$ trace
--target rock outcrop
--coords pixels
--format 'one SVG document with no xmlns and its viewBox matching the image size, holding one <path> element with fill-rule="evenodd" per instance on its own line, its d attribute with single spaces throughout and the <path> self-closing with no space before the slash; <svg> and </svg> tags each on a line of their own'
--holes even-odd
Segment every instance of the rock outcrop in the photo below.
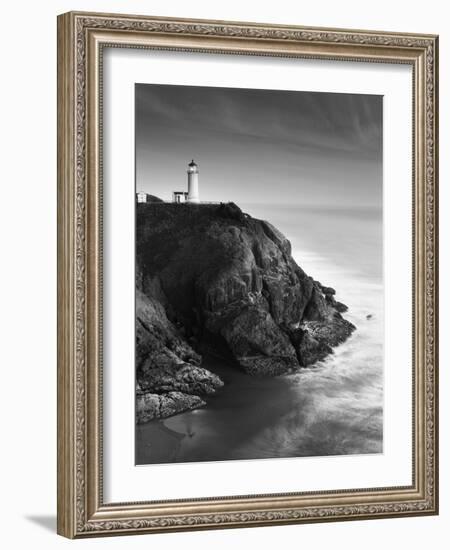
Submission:
<svg viewBox="0 0 450 550">
<path fill-rule="evenodd" d="M 345 305 L 336 301 L 334 289 L 324 286 L 307 275 L 292 258 L 290 242 L 270 223 L 247 216 L 233 203 L 217 205 L 155 203 L 137 205 L 137 379 L 142 398 L 138 402 L 138 415 L 142 419 L 165 416 L 204 404 L 203 397 L 214 393 L 222 384 L 219 378 L 200 366 L 200 354 L 206 349 L 226 356 L 247 373 L 262 376 L 280 375 L 314 363 L 332 353 L 332 348 L 345 340 L 356 328 L 341 315 L 347 310 Z"/>
<path fill-rule="evenodd" d="M 219 377 L 200 366 L 201 358 L 180 335 L 176 328 L 167 318 L 164 307 L 155 296 L 146 296 L 137 288 L 136 295 L 136 417 L 138 422 L 144 422 L 154 418 L 162 418 L 205 405 L 201 396 L 211 395 L 224 384 Z"/>
<path fill-rule="evenodd" d="M 157 418 L 163 418 L 200 407 L 206 404 L 199 396 L 185 394 L 181 392 L 170 391 L 162 394 L 157 394 L 150 392 L 138 392 L 136 404 L 136 419 L 137 423 L 144 423 Z"/>
</svg>

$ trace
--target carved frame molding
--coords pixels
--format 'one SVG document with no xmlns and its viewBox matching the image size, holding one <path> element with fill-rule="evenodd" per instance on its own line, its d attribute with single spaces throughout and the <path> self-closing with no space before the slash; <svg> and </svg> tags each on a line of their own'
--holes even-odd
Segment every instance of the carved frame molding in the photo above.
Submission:
<svg viewBox="0 0 450 550">
<path fill-rule="evenodd" d="M 278 524 L 432 514 L 438 512 L 437 379 L 437 221 L 437 116 L 438 40 L 436 36 L 268 25 L 71 12 L 58 17 L 58 533 L 68 537 Z M 102 318 L 101 123 L 102 51 L 105 46 L 209 52 L 239 55 L 263 55 L 374 62 L 407 63 L 413 65 L 414 173 L 413 189 L 414 341 L 413 485 L 409 487 L 243 496 L 159 502 L 104 504 L 102 498 L 101 370 L 102 366 L 101 335 Z"/>
</svg>

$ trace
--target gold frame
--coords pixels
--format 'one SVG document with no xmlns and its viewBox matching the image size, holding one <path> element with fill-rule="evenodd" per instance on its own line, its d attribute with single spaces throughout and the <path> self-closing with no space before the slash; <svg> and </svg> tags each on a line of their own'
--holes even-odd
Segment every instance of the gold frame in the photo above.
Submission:
<svg viewBox="0 0 450 550">
<path fill-rule="evenodd" d="M 70 538 L 212 528 L 221 528 L 434 514 L 438 513 L 437 379 L 438 315 L 437 240 L 437 118 L 438 36 L 230 22 L 71 12 L 58 16 L 58 533 Z M 105 46 L 177 50 L 410 64 L 413 68 L 413 310 L 413 482 L 411 486 L 350 490 L 135 503 L 104 504 L 102 498 L 102 340 L 101 91 L 102 50 Z"/>
</svg>

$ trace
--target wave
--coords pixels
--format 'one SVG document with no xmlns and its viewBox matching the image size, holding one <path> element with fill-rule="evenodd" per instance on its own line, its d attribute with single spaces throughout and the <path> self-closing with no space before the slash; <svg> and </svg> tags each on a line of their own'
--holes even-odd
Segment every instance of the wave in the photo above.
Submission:
<svg viewBox="0 0 450 550">
<path fill-rule="evenodd" d="M 318 364 L 289 377 L 294 396 L 289 412 L 275 421 L 233 452 L 235 458 L 243 458 L 251 456 L 265 457 L 320 456 L 381 453 L 383 449 L 383 334 L 384 327 L 383 308 L 383 284 L 363 277 L 359 273 L 341 269 L 315 253 L 298 249 L 293 251 L 294 257 L 306 271 L 326 285 L 333 283 L 337 291 L 337 299 L 349 305 L 349 311 L 344 315 L 355 324 L 357 329 L 348 340 L 335 349 L 334 353 Z"/>
</svg>

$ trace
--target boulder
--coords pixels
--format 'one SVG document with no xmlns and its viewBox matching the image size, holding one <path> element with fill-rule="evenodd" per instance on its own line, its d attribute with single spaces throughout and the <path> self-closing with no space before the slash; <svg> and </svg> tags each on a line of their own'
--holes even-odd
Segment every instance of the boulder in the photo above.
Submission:
<svg viewBox="0 0 450 550">
<path fill-rule="evenodd" d="M 199 397 L 194 395 L 188 395 L 181 392 L 172 391 L 164 394 L 156 394 L 148 392 L 140 393 L 136 396 L 136 422 L 140 424 L 151 420 L 164 418 L 190 410 L 204 406 L 205 402 Z"/>
</svg>

